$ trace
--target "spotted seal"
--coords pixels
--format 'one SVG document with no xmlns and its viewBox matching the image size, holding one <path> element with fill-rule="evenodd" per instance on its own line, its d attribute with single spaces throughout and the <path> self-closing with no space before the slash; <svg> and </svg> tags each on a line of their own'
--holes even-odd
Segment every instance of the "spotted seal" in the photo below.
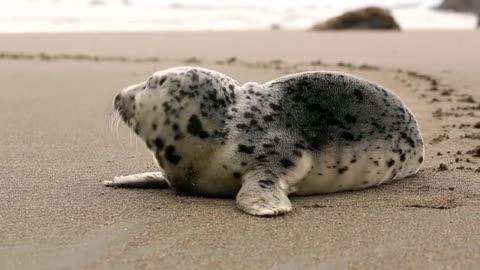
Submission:
<svg viewBox="0 0 480 270">
<path fill-rule="evenodd" d="M 114 99 L 114 105 L 123 120 L 146 144 L 153 154 L 161 171 L 118 177 L 104 183 L 108 186 L 129 187 L 151 186 L 170 187 L 183 194 L 218 197 L 236 197 L 236 203 L 239 209 L 252 215 L 265 216 L 289 212 L 292 208 L 288 194 L 307 195 L 362 189 L 390 182 L 416 173 L 423 162 L 424 152 L 424 143 L 415 117 L 399 97 L 380 86 L 350 75 L 334 72 L 315 71 L 288 75 L 263 84 L 250 82 L 243 85 L 219 72 L 197 67 L 177 67 L 153 73 L 146 81 L 123 89 Z"/>
</svg>

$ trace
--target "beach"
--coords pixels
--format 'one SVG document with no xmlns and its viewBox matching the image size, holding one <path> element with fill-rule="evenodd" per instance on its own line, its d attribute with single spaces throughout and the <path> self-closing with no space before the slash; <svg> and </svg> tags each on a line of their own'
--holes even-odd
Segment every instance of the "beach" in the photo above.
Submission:
<svg viewBox="0 0 480 270">
<path fill-rule="evenodd" d="M 0 269 L 429 269 L 477 269 L 480 262 L 480 148 L 480 121 L 479 30 L 459 31 L 351 32 L 253 31 L 41 34 L 0 34 L 0 77 L 1 87 L 0 110 L 0 199 Z M 237 210 L 233 199 L 211 199 L 176 195 L 172 190 L 148 189 L 116 189 L 104 187 L 101 182 L 117 176 L 156 170 L 153 159 L 143 143 L 122 125 L 117 133 L 111 126 L 113 98 L 123 87 L 142 81 L 157 70 L 184 65 L 205 67 L 220 71 L 243 83 L 250 81 L 263 83 L 285 74 L 309 70 L 336 70 L 353 74 L 381 84 L 403 99 L 417 117 L 426 145 L 425 163 L 417 175 L 386 185 L 361 191 L 292 198 L 293 211 L 287 215 L 271 218 L 252 217 Z"/>
</svg>

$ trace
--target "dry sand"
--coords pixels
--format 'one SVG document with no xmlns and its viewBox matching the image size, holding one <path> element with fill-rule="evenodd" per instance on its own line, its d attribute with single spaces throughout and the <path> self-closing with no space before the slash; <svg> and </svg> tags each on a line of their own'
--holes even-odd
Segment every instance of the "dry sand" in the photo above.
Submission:
<svg viewBox="0 0 480 270">
<path fill-rule="evenodd" d="M 478 269 L 480 262 L 480 171 L 480 158 L 468 151 L 480 145 L 480 128 L 473 127 L 480 119 L 480 31 L 460 32 L 350 33 L 251 32 L 118 34 L 0 35 L 0 199 L 0 269 L 386 269 Z M 320 196 L 293 198 L 294 212 L 274 219 L 251 217 L 236 210 L 233 200 L 180 197 L 169 190 L 112 189 L 103 187 L 101 181 L 120 175 L 155 170 L 153 162 L 144 145 L 123 128 L 117 138 L 109 128 L 112 98 L 120 88 L 141 80 L 154 71 L 176 65 L 199 65 L 219 70 L 243 82 L 251 81 L 264 82 L 286 73 L 309 69 L 329 69 L 345 71 L 371 79 L 391 89 L 406 101 L 418 117 L 426 143 L 426 163 L 417 176 L 373 189 Z M 441 162 L 447 166 L 447 170 L 439 170 Z"/>
</svg>

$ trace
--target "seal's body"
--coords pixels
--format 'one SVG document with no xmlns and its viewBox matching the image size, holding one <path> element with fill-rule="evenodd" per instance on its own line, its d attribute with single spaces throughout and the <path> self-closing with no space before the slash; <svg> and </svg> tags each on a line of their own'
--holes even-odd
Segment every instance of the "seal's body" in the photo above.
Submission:
<svg viewBox="0 0 480 270">
<path fill-rule="evenodd" d="M 232 79 L 217 72 L 200 68 L 180 67 L 154 73 L 146 82 L 126 88 L 115 99 L 115 106 L 126 123 L 142 138 L 153 153 L 164 174 L 154 173 L 121 177 L 105 183 L 109 185 L 140 185 L 150 181 L 166 182 L 180 193 L 215 197 L 236 196 L 239 209 L 254 215 L 273 215 L 289 211 L 291 207 L 288 194 L 308 195 L 366 188 L 406 177 L 417 172 L 423 162 L 424 150 L 423 141 L 415 117 L 399 98 L 381 87 L 361 79 L 344 74 L 329 72 L 307 72 L 285 76 L 262 85 L 255 83 L 248 83 L 242 86 Z"/>
</svg>

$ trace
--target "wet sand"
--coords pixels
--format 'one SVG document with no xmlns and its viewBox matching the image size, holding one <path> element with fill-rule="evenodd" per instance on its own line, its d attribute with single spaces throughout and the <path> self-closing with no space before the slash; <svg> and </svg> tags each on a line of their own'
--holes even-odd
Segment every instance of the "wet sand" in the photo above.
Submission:
<svg viewBox="0 0 480 270">
<path fill-rule="evenodd" d="M 476 269 L 480 263 L 480 150 L 475 150 L 480 144 L 480 52 L 480 32 L 419 31 L 403 33 L 353 33 L 247 32 L 73 34 L 44 34 L 0 35 L 0 80 L 1 84 L 0 113 L 0 199 L 0 269 L 321 269 Z M 233 200 L 177 196 L 170 190 L 115 189 L 103 187 L 101 182 L 114 176 L 156 170 L 153 161 L 145 146 L 122 126 L 116 135 L 111 129 L 112 98 L 123 87 L 142 80 L 154 71 L 177 65 L 203 66 L 224 72 L 242 83 L 250 81 L 264 82 L 287 73 L 317 69 L 340 70 L 373 80 L 392 90 L 404 100 L 417 116 L 426 144 L 425 164 L 417 176 L 368 190 L 317 196 L 292 198 L 293 213 L 275 218 L 257 218 L 238 212 Z"/>
</svg>

